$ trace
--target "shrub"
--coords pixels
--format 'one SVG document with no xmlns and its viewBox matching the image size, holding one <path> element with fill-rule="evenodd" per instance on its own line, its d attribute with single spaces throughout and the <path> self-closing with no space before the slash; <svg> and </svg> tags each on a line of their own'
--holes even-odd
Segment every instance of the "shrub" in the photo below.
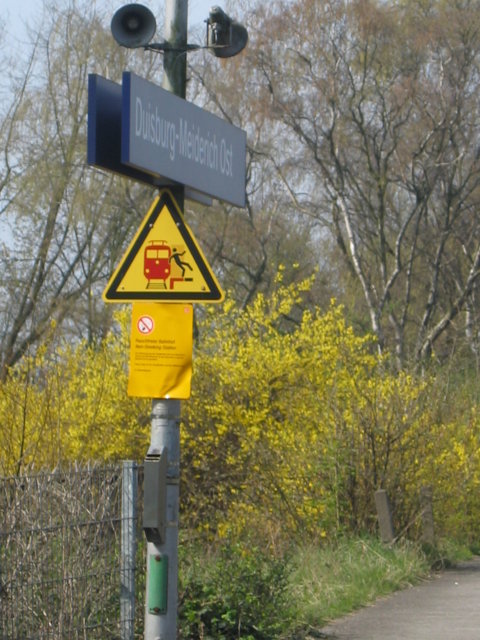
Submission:
<svg viewBox="0 0 480 640">
<path fill-rule="evenodd" d="M 221 537 L 237 537 L 253 526 L 263 543 L 288 544 L 306 536 L 311 540 L 334 536 L 343 531 L 373 531 L 376 526 L 374 491 L 384 487 L 395 500 L 394 509 L 400 528 L 412 518 L 419 465 L 417 452 L 425 453 L 430 436 L 429 406 L 425 401 L 428 383 L 405 373 L 391 373 L 377 354 L 372 337 L 356 335 L 346 321 L 342 308 L 334 303 L 325 311 L 298 311 L 302 293 L 309 286 L 308 281 L 301 286 L 280 286 L 268 299 L 260 295 L 249 308 L 242 310 L 226 305 L 214 315 L 208 313 L 199 323 L 200 336 L 195 361 L 192 398 L 183 411 L 182 446 L 183 457 L 182 498 L 188 524 Z M 286 318 L 297 318 L 288 324 Z"/>
<path fill-rule="evenodd" d="M 180 637 L 186 640 L 208 639 L 223 640 L 272 640 L 278 637 L 289 625 L 293 615 L 287 592 L 288 578 L 288 560 L 272 557 L 257 548 L 236 543 L 225 543 L 216 550 L 209 553 L 191 546 L 180 546 L 179 604 L 179 619 Z"/>
</svg>

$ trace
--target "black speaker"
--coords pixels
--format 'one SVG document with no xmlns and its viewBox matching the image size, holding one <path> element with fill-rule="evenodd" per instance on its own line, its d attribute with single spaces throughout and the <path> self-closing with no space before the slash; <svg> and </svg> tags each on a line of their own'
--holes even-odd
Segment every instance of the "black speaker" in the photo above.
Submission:
<svg viewBox="0 0 480 640">
<path fill-rule="evenodd" d="M 145 6 L 138 4 L 129 4 L 122 7 L 115 12 L 111 22 L 111 31 L 114 38 L 119 45 L 129 48 L 134 48 L 146 46 L 156 32 L 156 21 L 152 12 Z"/>
<path fill-rule="evenodd" d="M 207 21 L 207 46 L 216 57 L 225 58 L 233 57 L 242 51 L 248 42 L 248 33 L 245 27 L 231 18 L 218 6 L 215 6 L 210 9 L 210 13 Z"/>
</svg>

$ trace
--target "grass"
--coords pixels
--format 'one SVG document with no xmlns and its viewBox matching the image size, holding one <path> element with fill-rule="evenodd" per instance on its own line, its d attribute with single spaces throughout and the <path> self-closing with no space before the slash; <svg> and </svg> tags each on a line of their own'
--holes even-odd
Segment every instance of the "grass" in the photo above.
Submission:
<svg viewBox="0 0 480 640">
<path fill-rule="evenodd" d="M 288 638 L 298 640 L 321 636 L 320 632 L 326 623 L 372 602 L 377 598 L 416 583 L 430 574 L 432 567 L 442 568 L 472 555 L 468 549 L 450 542 L 437 545 L 436 549 L 424 550 L 420 545 L 402 541 L 391 546 L 382 544 L 377 538 L 345 538 L 334 543 L 298 548 L 282 557 L 272 557 L 268 552 L 251 544 L 227 542 L 223 545 L 209 550 L 193 545 L 183 545 L 180 580 L 180 637 L 190 640 L 268 640 Z"/>
<path fill-rule="evenodd" d="M 371 602 L 378 597 L 415 583 L 428 574 L 430 566 L 426 557 L 417 546 L 405 543 L 390 547 L 372 539 L 352 539 L 321 548 L 306 548 L 299 551 L 295 560 L 295 568 L 291 575 L 290 588 L 292 598 L 297 604 L 297 624 L 303 628 L 318 629 L 330 620 L 339 617 Z"/>
</svg>

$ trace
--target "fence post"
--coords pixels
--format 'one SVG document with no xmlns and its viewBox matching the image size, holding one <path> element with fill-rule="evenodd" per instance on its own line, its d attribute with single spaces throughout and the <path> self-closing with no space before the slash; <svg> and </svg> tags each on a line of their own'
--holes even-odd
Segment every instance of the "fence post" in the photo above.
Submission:
<svg viewBox="0 0 480 640">
<path fill-rule="evenodd" d="M 433 505 L 433 491 L 431 486 L 423 486 L 420 490 L 420 499 L 422 523 L 422 542 L 433 547 L 435 546 L 434 524 Z"/>
<path fill-rule="evenodd" d="M 121 565 L 120 569 L 121 581 L 120 609 L 121 627 L 121 640 L 134 640 L 135 596 L 135 571 L 137 542 L 136 538 L 137 510 L 137 463 L 130 461 L 124 461 L 122 475 L 121 552 Z"/>
<path fill-rule="evenodd" d="M 391 510 L 387 494 L 385 490 L 380 489 L 380 490 L 375 491 L 375 501 L 378 517 L 381 541 L 385 543 L 389 543 L 393 542 L 395 535 L 393 526 Z"/>
</svg>

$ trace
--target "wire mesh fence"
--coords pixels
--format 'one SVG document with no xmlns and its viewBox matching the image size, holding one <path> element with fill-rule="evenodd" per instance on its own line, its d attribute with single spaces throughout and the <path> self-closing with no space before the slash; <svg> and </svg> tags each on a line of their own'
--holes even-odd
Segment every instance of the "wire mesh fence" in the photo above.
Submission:
<svg viewBox="0 0 480 640">
<path fill-rule="evenodd" d="M 0 479 L 0 640 L 84 640 L 88 639 L 115 640 L 134 640 L 134 618 L 139 619 L 138 611 L 142 604 L 137 596 L 137 616 L 134 611 L 136 561 L 138 528 L 136 479 L 137 469 L 133 466 L 127 474 L 125 465 L 79 468 Z"/>
</svg>

